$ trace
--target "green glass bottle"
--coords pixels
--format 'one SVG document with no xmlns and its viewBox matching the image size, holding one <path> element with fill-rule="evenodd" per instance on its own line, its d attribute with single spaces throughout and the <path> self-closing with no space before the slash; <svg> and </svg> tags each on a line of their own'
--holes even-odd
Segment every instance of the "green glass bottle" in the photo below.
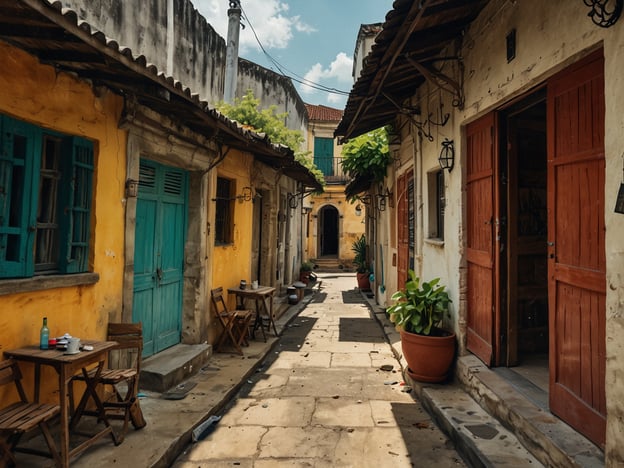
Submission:
<svg viewBox="0 0 624 468">
<path fill-rule="evenodd" d="M 47 350 L 49 346 L 49 330 L 47 324 L 47 317 L 43 317 L 43 324 L 40 331 L 40 349 L 45 350 Z"/>
</svg>

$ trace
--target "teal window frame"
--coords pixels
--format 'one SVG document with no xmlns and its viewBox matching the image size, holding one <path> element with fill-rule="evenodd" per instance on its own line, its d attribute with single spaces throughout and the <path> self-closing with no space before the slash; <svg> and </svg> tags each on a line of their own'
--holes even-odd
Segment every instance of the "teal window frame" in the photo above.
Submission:
<svg viewBox="0 0 624 468">
<path fill-rule="evenodd" d="M 90 234 L 94 168 L 94 147 L 92 142 L 84 138 L 62 134 L 0 114 L 0 278 L 26 278 L 46 274 L 67 274 L 88 272 L 89 266 Z M 41 167 L 45 141 L 48 137 L 59 141 L 60 154 L 58 160 L 59 179 L 52 200 L 46 197 L 47 192 L 40 193 L 43 184 Z M 55 209 L 54 225 L 56 242 L 36 242 L 38 229 L 43 229 L 37 218 L 39 213 L 43 211 Z M 38 268 L 36 251 L 42 244 L 52 251 L 50 255 L 39 256 L 47 259 L 54 258 L 53 262 L 47 262 L 44 269 Z"/>
</svg>

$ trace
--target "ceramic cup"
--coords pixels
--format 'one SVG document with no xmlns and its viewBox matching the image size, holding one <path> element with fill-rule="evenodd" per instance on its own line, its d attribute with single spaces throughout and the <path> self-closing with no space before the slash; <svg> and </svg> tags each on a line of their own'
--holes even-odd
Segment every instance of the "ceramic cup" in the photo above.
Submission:
<svg viewBox="0 0 624 468">
<path fill-rule="evenodd" d="M 251 286 L 253 290 L 259 289 L 258 288 L 258 282 L 259 281 L 255 280 L 252 282 L 252 286 Z"/>
<path fill-rule="evenodd" d="M 65 351 L 69 354 L 74 354 L 79 352 L 80 340 L 79 338 L 73 337 L 68 339 L 67 347 L 67 351 Z"/>
</svg>

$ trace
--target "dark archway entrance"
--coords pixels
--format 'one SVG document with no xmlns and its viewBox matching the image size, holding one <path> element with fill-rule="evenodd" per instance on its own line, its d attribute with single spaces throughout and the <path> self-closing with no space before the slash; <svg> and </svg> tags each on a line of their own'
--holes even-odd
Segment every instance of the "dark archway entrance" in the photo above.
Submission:
<svg viewBox="0 0 624 468">
<path fill-rule="evenodd" d="M 322 208 L 319 212 L 318 237 L 319 241 L 319 248 L 320 256 L 338 256 L 338 224 L 339 216 L 338 211 L 334 206 L 329 205 Z"/>
</svg>

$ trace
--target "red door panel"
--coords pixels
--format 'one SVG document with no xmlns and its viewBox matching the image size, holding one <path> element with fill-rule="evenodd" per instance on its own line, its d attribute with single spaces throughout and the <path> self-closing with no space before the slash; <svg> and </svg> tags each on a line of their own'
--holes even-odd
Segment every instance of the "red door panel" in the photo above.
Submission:
<svg viewBox="0 0 624 468">
<path fill-rule="evenodd" d="M 606 293 L 604 227 L 604 178 L 605 174 L 604 143 L 604 72 L 602 52 L 566 70 L 548 82 L 548 202 L 550 358 L 550 410 L 599 445 L 604 445 L 606 421 L 605 376 L 605 297 Z"/>
<path fill-rule="evenodd" d="M 467 126 L 466 196 L 467 216 L 466 250 L 467 272 L 467 313 L 468 319 L 467 348 L 488 365 L 492 365 L 494 355 L 495 299 L 496 295 L 494 278 L 495 264 L 494 226 L 495 222 L 495 148 L 493 139 L 494 125 L 494 113 L 488 115 Z"/>
<path fill-rule="evenodd" d="M 398 227 L 397 236 L 397 272 L 398 276 L 397 281 L 397 287 L 403 290 L 408 277 L 407 273 L 409 264 L 409 242 L 408 187 L 408 180 L 413 177 L 412 171 L 408 170 L 397 179 L 397 223 Z"/>
</svg>

